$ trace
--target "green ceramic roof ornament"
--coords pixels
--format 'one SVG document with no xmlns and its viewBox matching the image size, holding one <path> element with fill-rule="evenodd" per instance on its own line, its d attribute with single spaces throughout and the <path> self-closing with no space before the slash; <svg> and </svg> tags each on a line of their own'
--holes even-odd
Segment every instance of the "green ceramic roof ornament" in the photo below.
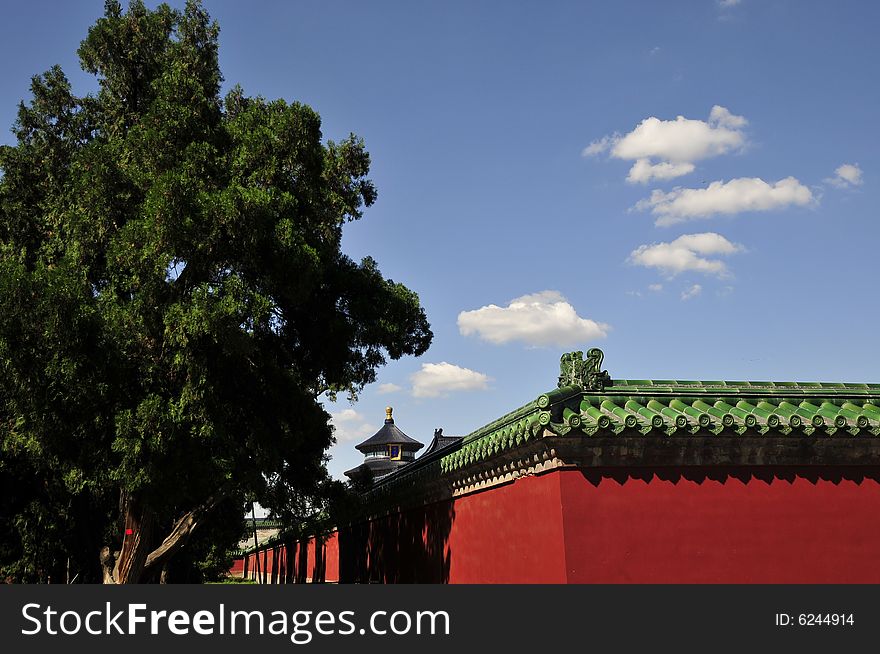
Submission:
<svg viewBox="0 0 880 654">
<path fill-rule="evenodd" d="M 600 370 L 605 355 L 600 348 L 591 348 L 588 352 L 585 360 L 581 350 L 563 354 L 560 361 L 560 374 L 557 387 L 579 386 L 585 390 L 602 392 L 606 386 L 611 386 L 613 382 L 607 371 Z"/>
</svg>

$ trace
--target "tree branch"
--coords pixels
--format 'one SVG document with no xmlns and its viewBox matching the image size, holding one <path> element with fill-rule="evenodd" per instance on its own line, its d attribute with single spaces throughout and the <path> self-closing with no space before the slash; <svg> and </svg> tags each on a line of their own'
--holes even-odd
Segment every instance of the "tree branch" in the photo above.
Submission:
<svg viewBox="0 0 880 654">
<path fill-rule="evenodd" d="M 147 556 L 143 571 L 146 573 L 158 566 L 162 565 L 185 546 L 192 534 L 203 521 L 207 514 L 226 498 L 226 493 L 221 493 L 209 498 L 204 503 L 180 517 L 176 522 L 171 532 L 158 547 Z"/>
<path fill-rule="evenodd" d="M 111 552 L 109 546 L 104 546 L 100 552 L 99 556 L 102 569 L 103 584 L 115 584 L 116 580 L 114 576 L 115 557 Z"/>
</svg>

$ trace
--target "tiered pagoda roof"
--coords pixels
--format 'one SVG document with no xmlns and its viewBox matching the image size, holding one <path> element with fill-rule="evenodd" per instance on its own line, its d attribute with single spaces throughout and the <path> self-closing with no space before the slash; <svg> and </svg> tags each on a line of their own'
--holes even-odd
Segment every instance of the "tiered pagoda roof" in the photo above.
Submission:
<svg viewBox="0 0 880 654">
<path fill-rule="evenodd" d="M 373 436 L 356 446 L 359 451 L 364 452 L 372 451 L 378 447 L 389 445 L 400 445 L 410 450 L 415 451 L 425 446 L 422 443 L 408 436 L 395 425 L 392 415 L 392 407 L 386 407 L 386 418 L 383 426 Z"/>
<path fill-rule="evenodd" d="M 363 479 L 378 480 L 394 472 L 403 467 L 411 464 L 415 456 L 415 452 L 424 447 L 422 443 L 409 437 L 394 424 L 391 407 L 386 407 L 386 418 L 383 426 L 372 436 L 355 447 L 365 455 L 365 461 L 361 465 L 343 473 L 353 480 Z"/>
</svg>

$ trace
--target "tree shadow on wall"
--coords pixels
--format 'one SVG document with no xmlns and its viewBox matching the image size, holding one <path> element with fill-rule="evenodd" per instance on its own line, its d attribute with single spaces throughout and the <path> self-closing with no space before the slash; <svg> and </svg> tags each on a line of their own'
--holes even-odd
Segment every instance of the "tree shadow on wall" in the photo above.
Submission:
<svg viewBox="0 0 880 654">
<path fill-rule="evenodd" d="M 288 575 L 284 583 L 326 583 L 327 543 L 331 535 L 322 531 L 311 538 L 302 538 L 298 540 L 289 542 L 287 559 L 288 565 Z"/>
<path fill-rule="evenodd" d="M 737 480 L 745 484 L 755 480 L 768 484 L 776 480 L 792 483 L 797 479 L 803 479 L 815 485 L 821 480 L 837 484 L 845 480 L 861 484 L 866 478 L 880 483 L 880 466 L 739 466 L 721 467 L 717 466 L 695 467 L 682 467 L 664 468 L 637 468 L 633 467 L 621 468 L 604 468 L 580 469 L 580 473 L 592 486 L 598 486 L 604 480 L 611 480 L 621 485 L 633 480 L 648 482 L 653 480 L 666 481 L 676 484 L 683 480 L 701 484 L 708 480 L 723 483 L 731 479 Z"/>
<path fill-rule="evenodd" d="M 448 542 L 455 516 L 452 499 L 426 506 L 400 511 L 340 529 L 339 536 L 340 560 L 340 583 L 449 583 L 452 552 Z"/>
<path fill-rule="evenodd" d="M 312 574 L 311 578 L 313 583 L 324 583 L 326 579 L 327 540 L 328 538 L 326 534 L 320 534 L 315 538 L 314 545 L 314 559 L 312 563 Z"/>
</svg>

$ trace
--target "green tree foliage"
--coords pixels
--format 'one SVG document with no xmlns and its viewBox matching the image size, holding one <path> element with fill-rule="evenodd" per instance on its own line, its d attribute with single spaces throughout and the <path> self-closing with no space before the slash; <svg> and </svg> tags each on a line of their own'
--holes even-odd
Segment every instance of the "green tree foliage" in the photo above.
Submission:
<svg viewBox="0 0 880 654">
<path fill-rule="evenodd" d="M 372 258 L 357 263 L 340 252 L 342 228 L 376 200 L 364 144 L 353 135 L 338 143 L 323 140 L 319 115 L 303 104 L 247 96 L 237 87 L 221 99 L 217 27 L 196 1 L 181 12 L 162 5 L 152 12 L 137 0 L 124 12 L 116 0 L 110 0 L 79 49 L 81 65 L 100 80 L 97 94 L 77 98 L 59 67 L 33 78 L 31 102 L 21 105 L 14 129 L 17 144 L 0 148 L 0 451 L 0 522 L 4 529 L 0 566 L 18 579 L 40 579 L 72 555 L 82 567 L 101 544 L 105 581 L 135 582 L 157 573 L 220 502 L 254 499 L 279 507 L 327 486 L 324 454 L 333 433 L 319 399 L 324 393 L 357 393 L 388 358 L 422 354 L 433 337 L 416 293 L 383 277 Z"/>
</svg>

